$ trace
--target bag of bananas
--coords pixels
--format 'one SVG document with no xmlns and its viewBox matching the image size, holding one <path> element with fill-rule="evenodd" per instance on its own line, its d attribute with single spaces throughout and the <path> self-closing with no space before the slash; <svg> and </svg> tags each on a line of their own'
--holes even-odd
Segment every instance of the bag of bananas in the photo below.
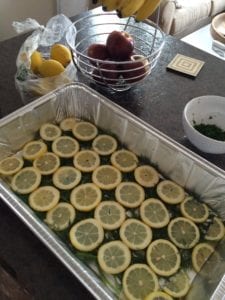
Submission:
<svg viewBox="0 0 225 300">
<path fill-rule="evenodd" d="M 108 11 L 116 10 L 118 12 L 118 16 L 122 18 L 133 16 L 136 20 L 137 21 L 142 21 L 144 20 L 153 14 L 153 12 L 157 9 L 160 4 L 160 0 L 93 0 L 93 3 L 98 3 L 103 6 L 103 10 Z"/>
</svg>

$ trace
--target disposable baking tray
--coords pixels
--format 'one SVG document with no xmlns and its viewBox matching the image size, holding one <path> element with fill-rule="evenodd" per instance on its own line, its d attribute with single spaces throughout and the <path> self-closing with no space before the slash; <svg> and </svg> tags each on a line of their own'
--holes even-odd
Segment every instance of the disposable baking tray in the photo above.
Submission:
<svg viewBox="0 0 225 300">
<path fill-rule="evenodd" d="M 186 190 L 198 195 L 200 199 L 213 208 L 224 221 L 225 217 L 225 172 L 184 147 L 143 121 L 101 95 L 94 90 L 81 83 L 76 82 L 60 88 L 38 99 L 0 120 L 0 157 L 3 158 L 20 150 L 23 145 L 34 138 L 36 133 L 42 124 L 48 122 L 59 122 L 64 118 L 73 116 L 93 122 L 100 128 L 112 133 L 130 149 L 140 156 L 148 158 L 151 163 L 156 166 L 161 174 L 183 186 Z M 12 192 L 6 182 L 0 179 L 0 196 L 4 201 L 36 235 L 63 263 L 97 299 L 116 299 L 115 295 L 102 282 L 95 273 L 74 255 L 69 248 L 52 230 L 48 228 L 22 200 Z M 217 252 L 222 257 L 219 261 L 214 260 L 212 255 L 208 262 L 208 268 L 211 260 L 211 271 L 203 276 L 201 271 L 194 279 L 190 290 L 185 299 L 205 299 L 217 300 L 222 299 L 225 289 L 225 260 L 223 259 L 225 251 L 225 243 L 223 239 L 217 248 Z"/>
</svg>

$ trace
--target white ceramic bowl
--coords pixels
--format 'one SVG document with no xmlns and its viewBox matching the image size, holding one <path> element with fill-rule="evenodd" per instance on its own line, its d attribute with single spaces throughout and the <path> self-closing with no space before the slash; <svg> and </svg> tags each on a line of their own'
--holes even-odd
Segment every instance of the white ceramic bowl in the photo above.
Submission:
<svg viewBox="0 0 225 300">
<path fill-rule="evenodd" d="M 225 142 L 210 138 L 202 134 L 194 128 L 194 124 L 202 124 L 200 123 L 209 124 L 213 124 L 219 127 L 225 131 L 225 97 L 210 95 L 195 98 L 188 102 L 185 107 L 183 113 L 182 122 L 183 120 L 183 127 L 186 135 L 192 144 L 202 151 L 208 153 L 220 154 L 225 153 Z"/>
</svg>

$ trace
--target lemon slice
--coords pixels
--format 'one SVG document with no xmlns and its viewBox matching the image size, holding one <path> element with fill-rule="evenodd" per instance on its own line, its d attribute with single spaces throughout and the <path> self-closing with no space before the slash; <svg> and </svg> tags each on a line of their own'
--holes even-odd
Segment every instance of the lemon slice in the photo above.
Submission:
<svg viewBox="0 0 225 300">
<path fill-rule="evenodd" d="M 141 185 L 148 188 L 153 187 L 158 183 L 159 179 L 159 175 L 155 168 L 152 167 L 148 165 L 144 165 L 136 168 L 134 172 L 135 180 Z"/>
<path fill-rule="evenodd" d="M 81 121 L 79 122 L 77 122 L 72 129 L 73 134 L 78 140 L 83 141 L 88 141 L 93 140 L 96 136 L 98 132 L 98 131 L 97 127 L 93 124 L 89 122 Z"/>
<path fill-rule="evenodd" d="M 11 184 L 12 189 L 16 192 L 22 194 L 28 194 L 35 190 L 40 185 L 41 181 L 41 176 L 40 172 L 36 169 L 32 167 L 27 167 L 20 170 L 20 171 L 13 176 Z"/>
<path fill-rule="evenodd" d="M 147 261 L 152 270 L 157 274 L 163 276 L 170 276 L 176 273 L 180 266 L 181 260 L 181 258 L 178 249 L 170 241 L 162 239 L 157 239 L 159 240 L 154 240 L 149 246 L 147 249 L 146 256 Z"/>
<path fill-rule="evenodd" d="M 72 131 L 73 128 L 77 121 L 75 118 L 71 117 L 70 118 L 66 118 L 61 121 L 59 125 L 61 129 L 61 130 L 66 131 Z"/>
<path fill-rule="evenodd" d="M 158 290 L 159 286 L 158 279 L 154 272 L 145 264 L 133 264 L 125 271 L 123 276 L 122 283 L 123 289 L 127 299 L 132 300 L 141 300 L 143 299 L 152 292 Z"/>
<path fill-rule="evenodd" d="M 96 151 L 88 150 L 82 150 L 77 153 L 74 158 L 73 163 L 76 168 L 83 172 L 91 172 L 95 170 L 100 164 L 100 159 L 98 153 L 94 152 Z"/>
<path fill-rule="evenodd" d="M 126 217 L 125 210 L 120 204 L 114 201 L 102 201 L 96 208 L 94 213 L 94 217 L 99 221 L 104 229 L 109 230 L 113 230 L 117 229 L 121 226 L 124 221 Z"/>
<path fill-rule="evenodd" d="M 40 141 L 32 141 L 28 143 L 23 147 L 23 149 L 22 154 L 25 159 L 29 160 L 33 160 L 39 157 L 45 153 L 46 151 L 47 153 L 47 146 L 44 142 Z"/>
<path fill-rule="evenodd" d="M 207 232 L 205 236 L 205 239 L 211 241 L 218 241 L 222 239 L 224 237 L 225 231 L 223 222 L 218 217 L 214 217 L 212 224 L 209 227 Z"/>
<path fill-rule="evenodd" d="M 53 175 L 52 180 L 53 178 L 53 184 L 58 188 L 64 190 L 69 190 L 73 188 L 78 185 L 81 179 L 81 172 L 73 167 L 68 166 L 64 166 L 57 169 L 57 170 Z"/>
<path fill-rule="evenodd" d="M 98 167 L 93 171 L 92 176 L 92 181 L 103 190 L 111 190 L 117 187 L 120 182 L 121 182 L 122 178 L 121 172 L 119 170 L 112 166 L 108 165 L 103 165 Z"/>
<path fill-rule="evenodd" d="M 138 162 L 138 159 L 136 155 L 132 152 L 128 150 L 122 149 L 114 152 L 111 156 L 111 161 L 112 165 L 119 169 L 120 171 L 125 172 L 130 172 L 134 170 L 137 166 Z"/>
<path fill-rule="evenodd" d="M 207 206 L 203 203 L 202 203 L 191 197 L 187 197 L 180 205 L 180 207 L 182 215 L 187 218 L 196 223 L 202 223 L 206 221 L 209 215 L 209 211 Z"/>
<path fill-rule="evenodd" d="M 169 222 L 168 228 L 168 233 L 169 237 L 173 243 L 177 246 L 182 249 L 189 249 L 194 247 L 198 242 L 200 237 L 200 233 L 198 228 L 195 223 L 188 219 L 182 217 L 178 217 Z"/>
<path fill-rule="evenodd" d="M 109 135 L 99 135 L 93 140 L 92 145 L 93 150 L 97 152 L 100 155 L 109 155 L 113 153 L 117 148 L 117 142 L 115 138 Z"/>
<path fill-rule="evenodd" d="M 106 243 L 99 248 L 97 257 L 99 265 L 103 271 L 109 274 L 118 274 L 124 271 L 129 265 L 131 261 L 131 253 L 128 247 L 122 242 L 118 240 L 117 240 Z"/>
<path fill-rule="evenodd" d="M 148 296 L 143 299 L 145 300 L 173 300 L 173 298 L 169 295 L 161 291 L 155 291 L 157 292 L 153 292 L 148 295 L 146 295 Z"/>
<path fill-rule="evenodd" d="M 190 282 L 188 277 L 186 273 L 182 270 L 179 271 L 179 272 L 169 278 L 167 282 L 165 284 L 163 288 L 166 293 L 175 298 L 179 298 L 184 297 L 187 293 L 190 287 Z"/>
<path fill-rule="evenodd" d="M 153 228 L 160 228 L 164 227 L 168 224 L 170 220 L 170 216 L 168 211 L 164 204 L 159 200 L 154 198 L 151 198 L 147 199 L 141 204 L 140 209 L 140 216 L 143 222 L 145 222 L 145 223 Z"/>
<path fill-rule="evenodd" d="M 82 184 L 77 187 L 73 189 L 70 195 L 70 201 L 71 203 L 77 210 L 82 211 L 90 211 L 94 209 L 100 202 L 102 198 L 102 193 L 99 187 L 92 183 L 84 183 L 86 184 Z"/>
<path fill-rule="evenodd" d="M 60 157 L 64 158 L 68 158 L 72 157 L 78 152 L 79 148 L 79 144 L 74 138 L 67 136 L 60 136 L 53 141 L 52 146 L 52 151 L 57 155 Z"/>
<path fill-rule="evenodd" d="M 214 248 L 210 245 L 206 243 L 198 243 L 194 248 L 192 252 L 192 263 L 193 267 L 196 272 L 199 272 L 212 253 L 214 252 Z"/>
<path fill-rule="evenodd" d="M 58 169 L 60 165 L 60 161 L 59 157 L 55 154 L 51 152 L 46 152 L 46 153 L 34 160 L 33 165 L 35 168 L 39 170 L 42 175 L 48 175 L 52 174 Z"/>
<path fill-rule="evenodd" d="M 117 201 L 124 206 L 129 208 L 133 208 L 137 207 L 143 202 L 145 197 L 145 193 L 143 187 L 138 184 L 134 182 L 121 182 L 117 187 L 115 192 L 115 196 Z"/>
<path fill-rule="evenodd" d="M 58 190 L 55 188 L 51 186 L 44 186 L 40 187 L 34 191 L 29 195 L 28 204 L 29 202 L 30 207 L 37 211 L 42 212 L 43 212 L 47 211 L 51 209 L 58 203 L 60 198 L 60 194 Z"/>
<path fill-rule="evenodd" d="M 16 174 L 16 173 L 22 169 L 24 162 L 22 158 L 15 156 L 10 156 L 0 161 L 0 174 L 3 175 L 8 176 Z"/>
<path fill-rule="evenodd" d="M 147 247 L 150 243 L 152 239 L 152 232 L 151 228 L 142 222 L 136 219 L 130 219 L 126 220 L 122 225 L 120 229 L 120 237 L 121 239 L 130 249 L 135 250 L 141 250 L 147 248 Z"/>
<path fill-rule="evenodd" d="M 42 139 L 46 141 L 53 141 L 60 136 L 61 136 L 61 129 L 56 125 L 50 123 L 46 123 L 42 125 L 39 132 Z"/>
<path fill-rule="evenodd" d="M 168 180 L 162 180 L 157 186 L 157 193 L 162 200 L 167 203 L 172 204 L 177 204 L 183 201 L 185 196 L 185 193 L 183 188 L 177 184 L 172 181 Z"/>
<path fill-rule="evenodd" d="M 74 222 L 76 214 L 75 211 L 74 207 L 70 204 L 66 202 L 60 202 L 53 208 L 47 212 L 45 221 L 51 229 L 56 230 L 54 231 L 59 231 L 63 230 L 67 228 Z"/>
<path fill-rule="evenodd" d="M 88 218 L 77 223 L 72 227 L 69 234 L 70 240 L 73 246 L 77 249 L 81 251 L 88 252 L 93 250 L 99 246 L 102 242 L 104 238 L 104 231 L 102 227 L 98 221 L 94 219 L 90 218 Z"/>
</svg>

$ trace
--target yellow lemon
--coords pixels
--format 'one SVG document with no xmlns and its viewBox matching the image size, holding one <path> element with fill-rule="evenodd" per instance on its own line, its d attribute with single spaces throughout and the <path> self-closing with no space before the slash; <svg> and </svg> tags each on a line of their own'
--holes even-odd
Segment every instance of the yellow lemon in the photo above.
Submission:
<svg viewBox="0 0 225 300">
<path fill-rule="evenodd" d="M 31 56 L 31 69 L 35 74 L 39 73 L 39 68 L 43 61 L 43 59 L 42 54 L 38 51 L 37 50 L 33 52 Z"/>
<path fill-rule="evenodd" d="M 71 60 L 72 59 L 70 49 L 65 46 L 61 44 L 55 44 L 51 47 L 50 54 L 51 59 L 54 59 L 61 63 L 65 68 L 70 62 Z"/>
<path fill-rule="evenodd" d="M 64 69 L 63 65 L 59 62 L 55 60 L 51 59 L 47 60 L 44 60 L 40 66 L 39 68 L 39 72 L 42 77 L 50 77 L 58 75 L 64 71 Z"/>
</svg>

